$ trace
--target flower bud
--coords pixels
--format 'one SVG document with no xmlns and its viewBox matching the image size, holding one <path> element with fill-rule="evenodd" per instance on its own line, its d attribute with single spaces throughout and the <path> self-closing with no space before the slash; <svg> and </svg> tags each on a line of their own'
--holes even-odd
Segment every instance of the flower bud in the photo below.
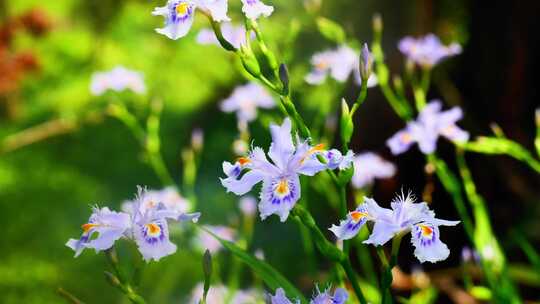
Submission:
<svg viewBox="0 0 540 304">
<path fill-rule="evenodd" d="M 197 128 L 192 131 L 191 142 L 192 147 L 194 151 L 198 152 L 202 150 L 204 142 L 204 134 L 202 130 L 203 129 Z"/>
<path fill-rule="evenodd" d="M 261 69 L 257 59 L 251 49 L 242 45 L 240 49 L 240 57 L 243 65 L 246 71 L 254 77 L 258 79 L 261 75 Z"/>
<path fill-rule="evenodd" d="M 342 99 L 342 114 L 340 123 L 341 133 L 341 137 L 344 144 L 348 144 L 349 143 L 352 136 L 354 130 L 354 126 L 350 112 L 349 108 L 345 99 Z"/>
<path fill-rule="evenodd" d="M 376 13 L 373 17 L 372 21 L 373 27 L 373 29 L 376 34 L 380 34 L 382 32 L 383 28 L 383 23 L 381 15 L 378 13 Z"/>
<path fill-rule="evenodd" d="M 283 62 L 279 67 L 279 76 L 283 86 L 283 95 L 288 95 L 289 93 L 289 76 L 287 68 L 285 64 Z"/>
<path fill-rule="evenodd" d="M 373 57 L 369 50 L 368 46 L 365 42 L 364 44 L 360 54 L 359 68 L 362 81 L 367 83 L 368 80 L 372 72 L 373 61 Z"/>
</svg>

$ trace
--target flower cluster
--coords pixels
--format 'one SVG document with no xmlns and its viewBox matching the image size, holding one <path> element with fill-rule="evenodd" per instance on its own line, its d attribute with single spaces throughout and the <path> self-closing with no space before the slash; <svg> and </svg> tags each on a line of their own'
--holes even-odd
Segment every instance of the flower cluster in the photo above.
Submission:
<svg viewBox="0 0 540 304">
<path fill-rule="evenodd" d="M 136 93 L 141 94 L 147 92 L 142 73 L 127 69 L 121 66 L 118 66 L 111 70 L 106 72 L 97 72 L 92 75 L 90 86 L 90 90 L 92 94 L 98 96 L 104 94 L 106 91 L 111 90 L 119 92 L 128 89 Z"/>
<path fill-rule="evenodd" d="M 221 110 L 225 112 L 236 112 L 237 117 L 239 122 L 250 122 L 256 119 L 257 115 L 257 108 L 269 109 L 275 107 L 276 105 L 274 100 L 264 87 L 254 82 L 249 83 L 235 88 L 231 96 L 221 102 Z"/>
<path fill-rule="evenodd" d="M 305 76 L 305 81 L 310 84 L 315 85 L 323 83 L 329 75 L 338 82 L 345 82 L 352 73 L 357 84 L 361 84 L 362 80 L 360 70 L 360 58 L 356 51 L 346 45 L 342 45 L 337 48 L 332 50 L 329 50 L 314 54 L 311 59 L 312 69 L 310 73 Z M 378 84 L 376 76 L 372 74 L 369 78 L 367 83 L 368 87 L 372 87 Z"/>
<path fill-rule="evenodd" d="M 83 232 L 80 239 L 71 239 L 65 244 L 75 251 L 75 257 L 79 256 L 85 248 L 92 248 L 99 252 L 111 248 L 118 239 L 123 238 L 132 239 L 136 244 L 145 261 L 158 260 L 165 256 L 172 254 L 176 251 L 176 245 L 169 240 L 168 220 L 181 221 L 189 220 L 196 222 L 201 214 L 197 213 L 186 213 L 179 211 L 175 203 L 165 200 L 154 201 L 150 198 L 158 197 L 140 187 L 136 198 L 130 206 L 126 205 L 128 212 L 121 212 L 111 211 L 108 207 L 99 208 L 95 206 L 87 224 L 82 225 Z"/>
<path fill-rule="evenodd" d="M 330 167 L 326 164 L 332 164 L 336 167 L 345 168 L 348 161 L 336 150 L 325 151 L 322 144 L 312 146 L 306 141 L 302 141 L 297 137 L 297 145 L 294 144 L 291 132 L 291 120 L 287 117 L 281 126 L 275 125 L 270 126 L 272 141 L 268 154 L 272 162 L 268 160 L 263 149 L 259 147 L 254 147 L 247 157 L 241 157 L 233 164 L 226 161 L 222 164 L 226 178 L 222 178 L 221 182 L 228 192 L 232 192 L 238 195 L 243 195 L 251 190 L 253 186 L 262 181 L 263 185 L 260 195 L 259 209 L 260 215 L 263 220 L 274 213 L 279 216 L 282 222 L 286 220 L 290 212 L 300 197 L 300 190 L 299 174 L 311 176 Z M 325 157 L 326 163 L 320 161 L 317 156 Z M 351 154 L 348 159 L 352 158 Z"/>
<path fill-rule="evenodd" d="M 459 143 L 466 142 L 469 138 L 469 134 L 457 126 L 456 122 L 462 118 L 463 114 L 461 108 L 455 107 L 446 111 L 441 111 L 442 105 L 439 100 L 433 100 L 422 109 L 415 121 L 408 122 L 405 128 L 397 133 L 387 140 L 387 144 L 391 151 L 395 155 L 400 154 L 408 150 L 413 143 L 417 143 L 421 151 L 425 154 L 429 154 L 435 151 L 438 137 L 442 135 L 452 141 Z"/>
<path fill-rule="evenodd" d="M 420 262 L 434 262 L 445 260 L 449 255 L 449 250 L 445 244 L 440 240 L 439 226 L 452 226 L 457 225 L 460 221 L 448 221 L 435 218 L 435 213 L 429 209 L 426 202 L 414 203 L 414 198 L 410 193 L 406 196 L 403 194 L 395 198 L 391 203 L 391 209 L 383 208 L 378 205 L 376 201 L 370 198 L 364 198 L 364 202 L 353 211 L 349 212 L 346 219 L 340 221 L 340 226 L 334 225 L 328 229 L 333 232 L 338 239 L 343 240 L 351 239 L 357 235 L 360 229 L 366 222 L 370 221 L 374 223 L 373 230 L 369 238 L 364 243 L 378 246 L 383 245 L 394 237 L 410 231 L 412 236 L 412 243 L 415 248 L 414 254 Z"/>
<path fill-rule="evenodd" d="M 400 40 L 398 47 L 401 52 L 411 61 L 425 68 L 431 68 L 442 60 L 448 57 L 460 54 L 462 50 L 460 45 L 456 43 L 453 43 L 447 46 L 443 45 L 438 37 L 433 34 L 429 34 L 418 39 L 408 36 Z"/>
<path fill-rule="evenodd" d="M 346 290 L 342 288 L 338 288 L 335 290 L 333 296 L 330 292 L 329 288 L 322 292 L 316 286 L 316 292 L 312 299 L 310 300 L 310 304 L 325 304 L 329 303 L 336 304 L 344 304 L 348 298 L 348 294 Z M 269 300 L 269 304 L 299 304 L 301 300 L 290 301 L 286 296 L 285 291 L 281 288 L 277 288 L 275 295 L 270 295 Z"/>
<path fill-rule="evenodd" d="M 210 16 L 214 22 L 227 22 L 231 19 L 227 16 L 228 6 L 228 0 L 169 0 L 165 6 L 155 8 L 152 15 L 163 16 L 165 19 L 165 27 L 156 29 L 157 32 L 166 36 L 171 39 L 175 40 L 185 36 L 191 28 L 194 20 L 195 12 L 199 9 L 205 14 Z M 256 19 L 261 16 L 269 16 L 273 11 L 273 7 L 266 5 L 258 0 L 242 0 L 243 5 L 242 10 L 249 19 Z"/>
</svg>

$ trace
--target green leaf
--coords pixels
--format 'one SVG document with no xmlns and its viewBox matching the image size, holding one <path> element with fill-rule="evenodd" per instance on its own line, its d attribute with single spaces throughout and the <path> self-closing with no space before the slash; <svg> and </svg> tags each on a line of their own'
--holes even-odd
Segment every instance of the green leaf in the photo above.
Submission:
<svg viewBox="0 0 540 304">
<path fill-rule="evenodd" d="M 489 137 L 479 137 L 474 141 L 468 142 L 460 145 L 460 147 L 468 151 L 487 154 L 507 155 L 523 162 L 533 169 L 540 173 L 540 161 L 534 158 L 531 153 L 518 143 L 514 141 L 505 138 Z"/>
<path fill-rule="evenodd" d="M 199 227 L 202 229 L 221 243 L 221 245 L 227 249 L 255 272 L 265 283 L 271 290 L 275 290 L 280 287 L 284 289 L 288 297 L 299 299 L 303 303 L 307 303 L 307 301 L 300 291 L 281 274 L 269 264 L 256 258 L 232 242 L 225 240 L 208 230 L 202 227 Z"/>
<path fill-rule="evenodd" d="M 327 39 L 336 43 L 340 44 L 344 42 L 346 38 L 346 35 L 344 30 L 340 25 L 333 21 L 323 17 L 318 17 L 316 21 L 319 30 L 322 35 Z"/>
</svg>

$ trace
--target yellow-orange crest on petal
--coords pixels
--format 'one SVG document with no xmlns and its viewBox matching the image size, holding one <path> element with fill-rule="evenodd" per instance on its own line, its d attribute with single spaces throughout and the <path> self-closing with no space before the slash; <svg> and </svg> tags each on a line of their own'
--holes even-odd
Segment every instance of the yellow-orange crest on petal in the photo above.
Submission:
<svg viewBox="0 0 540 304">
<path fill-rule="evenodd" d="M 146 226 L 148 235 L 155 236 L 155 235 L 159 235 L 161 231 L 161 229 L 157 224 L 153 223 L 151 223 L 144 225 Z"/>
<path fill-rule="evenodd" d="M 285 179 L 281 179 L 283 180 L 280 180 L 275 190 L 277 194 L 282 195 L 284 195 L 288 193 L 289 192 L 289 188 L 288 181 Z"/>
<path fill-rule="evenodd" d="M 432 235 L 433 231 L 433 229 L 429 226 L 423 225 L 419 225 L 423 236 L 427 237 Z"/>
<path fill-rule="evenodd" d="M 251 160 L 247 157 L 239 157 L 237 160 L 238 163 L 242 166 L 243 166 L 251 162 Z"/>
<path fill-rule="evenodd" d="M 358 222 L 364 218 L 368 216 L 367 212 L 353 211 L 351 213 L 350 211 L 351 218 L 354 220 L 352 221 Z"/>
<path fill-rule="evenodd" d="M 182 2 L 177 5 L 175 9 L 177 14 L 181 16 L 183 16 L 187 14 L 189 6 L 189 4 L 185 2 Z"/>
<path fill-rule="evenodd" d="M 91 223 L 87 223 L 82 225 L 83 232 L 86 233 L 91 229 L 97 226 L 100 226 L 97 224 Z"/>
</svg>

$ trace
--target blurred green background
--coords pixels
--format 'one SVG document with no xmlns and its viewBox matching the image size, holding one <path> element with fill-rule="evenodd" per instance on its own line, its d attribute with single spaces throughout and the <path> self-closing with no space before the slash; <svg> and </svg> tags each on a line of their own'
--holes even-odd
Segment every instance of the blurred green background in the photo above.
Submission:
<svg viewBox="0 0 540 304">
<path fill-rule="evenodd" d="M 51 121 L 61 134 L 0 154 L 0 220 L 4 223 L 0 240 L 0 303 L 58 303 L 63 301 L 54 291 L 61 286 L 88 303 L 125 303 L 123 296 L 105 281 L 102 271 L 108 267 L 105 258 L 88 250 L 78 258 L 64 245 L 68 238 L 78 236 L 90 213 L 89 205 L 97 203 L 118 208 L 123 200 L 132 198 L 138 185 L 161 189 L 160 181 L 146 163 L 139 144 L 121 122 L 101 114 L 104 105 L 110 98 L 122 100 L 137 110 L 156 97 L 164 102 L 160 133 L 164 159 L 174 178 L 180 182 L 183 168 L 180 153 L 189 144 L 192 129 L 203 128 L 205 141 L 196 188 L 198 208 L 203 214 L 202 223 L 232 225 L 238 222 L 239 213 L 235 196 L 226 194 L 219 182 L 222 161 L 233 159 L 231 144 L 237 136 L 235 116 L 219 112 L 218 102 L 229 95 L 235 86 L 247 81 L 237 61 L 219 47 L 198 45 L 195 41 L 197 30 L 208 25 L 199 15 L 190 34 L 184 39 L 173 41 L 155 33 L 154 28 L 162 26 L 162 19 L 151 15 L 152 7 L 165 5 L 163 1 L 95 0 L 18 1 L 0 0 L 1 20 L 5 28 L 13 18 L 33 12 L 43 32 L 17 31 L 2 48 L 0 55 L 28 54 L 36 65 L 17 76 L 16 87 L 0 91 L 0 138 L 5 140 L 29 128 Z M 273 49 L 288 61 L 298 101 L 310 119 L 318 106 L 337 108 L 340 96 L 355 97 L 355 87 L 351 84 L 334 91 L 333 83 L 317 88 L 307 86 L 301 79 L 309 67 L 309 57 L 315 52 L 334 46 L 317 32 L 314 15 L 325 16 L 343 25 L 349 35 L 361 41 L 371 41 L 371 15 L 380 11 L 385 21 L 385 42 L 391 65 L 398 71 L 401 67 L 395 45 L 399 36 L 434 31 L 446 41 L 456 40 L 466 45 L 463 57 L 443 67 L 439 81 L 441 90 L 462 90 L 464 95 L 453 100 L 465 107 L 467 126 L 473 133 L 487 130 L 487 123 L 503 116 L 504 110 L 486 109 L 486 99 L 473 100 L 483 93 L 496 95 L 492 87 L 505 79 L 470 81 L 471 61 L 481 57 L 483 47 L 476 45 L 472 51 L 467 50 L 467 42 L 473 41 L 478 29 L 472 20 L 479 8 L 464 1 L 385 1 L 326 0 L 319 9 L 307 9 L 305 4 L 317 7 L 317 1 L 267 1 L 276 7 L 275 15 L 260 22 Z M 178 236 L 179 251 L 175 254 L 145 267 L 140 292 L 152 303 L 183 303 L 192 288 L 202 280 L 201 253 Z M 262 248 L 268 261 L 305 291 L 309 291 L 317 276 L 310 276 L 308 265 L 301 263 L 304 253 L 296 225 L 290 221 L 284 224 L 272 217 L 263 223 L 257 221 L 253 249 Z M 521 167 L 512 170 L 515 184 L 488 192 L 505 181 L 500 169 L 492 168 L 481 174 L 502 176 L 480 183 L 488 199 L 494 198 L 495 227 L 504 235 L 509 224 L 504 212 L 508 207 L 496 207 L 505 198 L 518 201 L 514 215 L 529 213 L 522 219 L 523 225 L 534 231 L 528 221 L 539 214 L 533 203 L 538 197 L 538 180 Z M 353 143 L 359 150 L 370 149 L 388 155 L 383 142 L 401 126 L 376 90 L 359 116 L 360 133 Z M 88 89 L 92 72 L 110 69 L 119 64 L 144 73 L 148 91 L 144 97 L 126 93 L 92 97 Z M 423 186 L 420 157 L 408 155 L 400 166 L 400 175 L 375 189 L 380 198 L 389 199 L 402 183 L 419 193 Z M 524 142 L 533 137 L 531 93 L 516 102 L 514 115 L 501 123 Z M 310 201 L 321 224 L 328 226 L 337 216 L 319 199 Z M 251 126 L 258 145 L 266 147 L 269 143 L 264 121 L 269 121 L 277 111 Z M 454 257 L 441 266 L 457 264 L 464 234 L 460 230 L 449 241 Z M 126 243 L 120 247 L 127 267 L 136 260 Z M 240 1 L 229 1 L 232 20 L 240 20 Z M 292 42 L 287 39 L 295 24 L 301 24 L 300 34 Z M 484 74 L 505 69 L 478 63 Z M 448 202 L 440 217 L 456 217 Z M 217 262 L 226 266 L 231 257 L 222 253 Z M 447 79 L 455 80 L 458 89 L 444 87 Z M 253 277 L 245 274 L 244 285 L 250 286 Z M 381 120 L 387 120 L 389 128 L 381 127 Z M 501 8 L 492 12 L 496 16 L 504 13 Z M 13 80 L 0 75 L 0 82 Z M 438 197 L 447 200 L 442 189 Z"/>
</svg>

